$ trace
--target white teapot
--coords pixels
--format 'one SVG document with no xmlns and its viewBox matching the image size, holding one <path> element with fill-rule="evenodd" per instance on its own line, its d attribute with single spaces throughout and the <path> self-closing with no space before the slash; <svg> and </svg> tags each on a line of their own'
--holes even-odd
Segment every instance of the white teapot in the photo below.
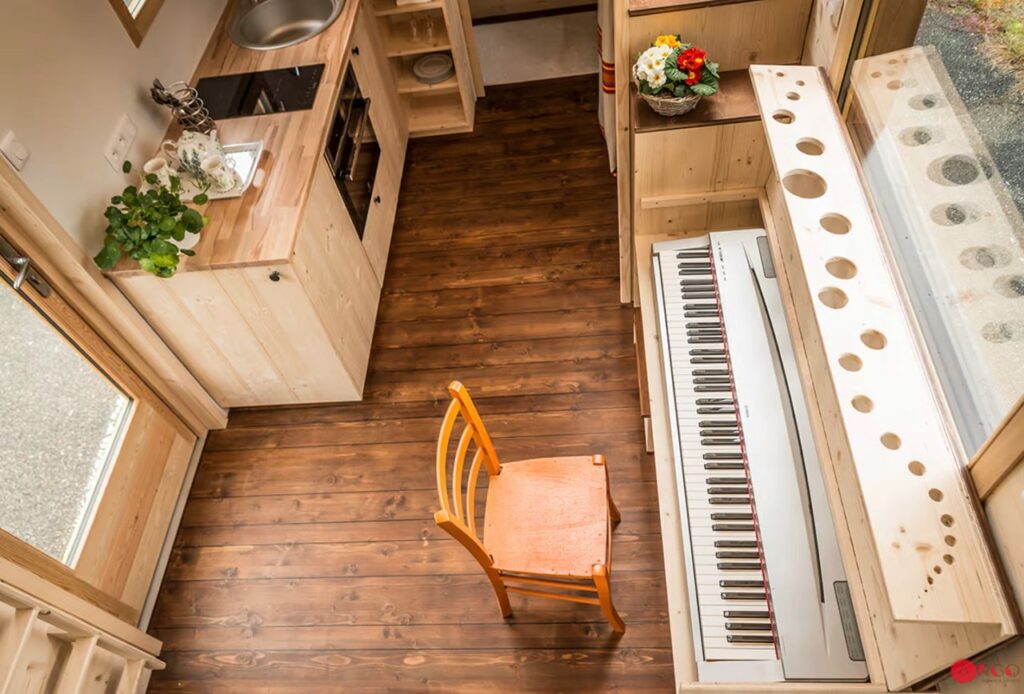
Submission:
<svg viewBox="0 0 1024 694">
<path fill-rule="evenodd" d="M 213 155 L 225 156 L 225 151 L 222 145 L 217 141 L 217 131 L 213 130 L 209 135 L 195 131 L 185 131 L 177 141 L 169 140 L 162 143 L 161 148 L 177 165 L 179 169 L 187 172 L 197 178 L 202 178 L 203 174 L 201 166 L 204 159 Z"/>
</svg>

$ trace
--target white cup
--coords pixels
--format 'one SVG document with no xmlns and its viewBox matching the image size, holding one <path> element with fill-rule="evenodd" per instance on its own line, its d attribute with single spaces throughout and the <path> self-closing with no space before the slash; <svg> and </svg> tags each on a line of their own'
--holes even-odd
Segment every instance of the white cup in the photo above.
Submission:
<svg viewBox="0 0 1024 694">
<path fill-rule="evenodd" d="M 156 157 L 145 162 L 143 169 L 143 177 L 144 181 L 151 173 L 157 177 L 157 182 L 152 186 L 157 187 L 165 187 L 169 188 L 171 184 L 172 169 L 166 159 L 162 157 Z"/>
<path fill-rule="evenodd" d="M 213 154 L 204 158 L 201 163 L 201 168 L 208 181 L 213 189 L 219 192 L 227 192 L 237 186 L 237 177 L 233 169 L 232 162 L 219 154 Z"/>
</svg>

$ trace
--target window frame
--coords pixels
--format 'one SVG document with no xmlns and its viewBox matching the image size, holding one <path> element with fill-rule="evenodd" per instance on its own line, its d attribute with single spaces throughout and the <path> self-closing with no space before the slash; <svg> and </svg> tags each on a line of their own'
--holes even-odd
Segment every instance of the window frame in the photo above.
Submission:
<svg viewBox="0 0 1024 694">
<path fill-rule="evenodd" d="M 144 0 L 142 5 L 137 15 L 133 16 L 129 10 L 124 0 L 109 0 L 112 7 L 136 47 L 140 47 L 156 16 L 164 3 L 164 0 Z"/>
</svg>

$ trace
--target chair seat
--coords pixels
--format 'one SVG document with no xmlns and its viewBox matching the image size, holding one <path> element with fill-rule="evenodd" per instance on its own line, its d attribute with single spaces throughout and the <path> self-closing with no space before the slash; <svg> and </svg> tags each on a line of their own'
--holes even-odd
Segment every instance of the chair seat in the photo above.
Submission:
<svg viewBox="0 0 1024 694">
<path fill-rule="evenodd" d="M 493 556 L 495 567 L 502 572 L 535 574 L 577 578 L 590 578 L 594 563 L 608 563 L 609 509 L 606 470 L 589 456 L 545 458 L 503 463 L 500 474 L 490 478 L 485 511 L 484 544 Z"/>
</svg>

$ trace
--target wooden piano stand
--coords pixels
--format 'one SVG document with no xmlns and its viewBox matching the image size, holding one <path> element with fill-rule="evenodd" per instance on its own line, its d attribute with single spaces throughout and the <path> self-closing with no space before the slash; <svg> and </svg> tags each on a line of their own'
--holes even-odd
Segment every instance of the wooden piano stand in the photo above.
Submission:
<svg viewBox="0 0 1024 694">
<path fill-rule="evenodd" d="M 970 462 L 962 450 L 886 239 L 866 193 L 858 158 L 826 77 L 816 66 L 751 66 L 750 71 L 772 164 L 756 195 L 776 271 L 839 544 L 863 644 L 869 679 L 868 683 L 741 683 L 698 681 L 684 558 L 688 546 L 682 533 L 668 400 L 652 268 L 652 245 L 665 239 L 705 235 L 705 229 L 634 236 L 634 284 L 642 317 L 642 346 L 649 394 L 677 687 L 679 691 L 736 692 L 836 692 L 901 691 L 945 677 L 954 662 L 987 653 L 1020 634 L 1018 604 L 1024 597 L 1024 548 L 1020 542 L 1024 521 L 1024 410 L 1013 411 L 991 441 Z"/>
</svg>

